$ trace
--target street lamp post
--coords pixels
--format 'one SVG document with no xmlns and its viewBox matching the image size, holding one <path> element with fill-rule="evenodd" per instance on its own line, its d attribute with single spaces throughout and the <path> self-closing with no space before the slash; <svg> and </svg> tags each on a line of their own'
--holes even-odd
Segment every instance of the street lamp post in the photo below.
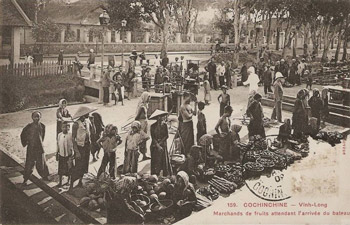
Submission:
<svg viewBox="0 0 350 225">
<path fill-rule="evenodd" d="M 110 18 L 106 10 L 103 10 L 103 12 L 99 17 L 100 25 L 101 25 L 103 29 L 102 34 L 102 45 L 101 62 L 101 70 L 100 81 L 103 74 L 104 60 L 104 40 L 105 26 L 109 24 Z M 102 103 L 103 99 L 103 90 L 102 85 L 100 82 L 99 89 L 99 103 Z"/>
<path fill-rule="evenodd" d="M 121 35 L 122 47 L 121 45 L 122 49 L 122 54 L 121 63 L 122 69 L 124 66 L 124 43 L 123 32 L 125 27 L 126 27 L 127 22 L 124 18 L 121 22 Z"/>
<path fill-rule="evenodd" d="M 104 40 L 105 26 L 109 24 L 110 18 L 106 10 L 104 10 L 102 14 L 101 13 L 99 17 L 100 25 L 102 25 L 103 30 L 102 33 L 102 46 L 101 63 L 101 75 L 103 74 L 103 70 L 104 54 Z"/>
</svg>

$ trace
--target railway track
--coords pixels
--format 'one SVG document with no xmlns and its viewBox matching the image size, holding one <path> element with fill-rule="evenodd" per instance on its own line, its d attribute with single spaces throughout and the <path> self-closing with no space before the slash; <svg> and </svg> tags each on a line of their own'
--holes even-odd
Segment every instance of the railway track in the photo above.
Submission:
<svg viewBox="0 0 350 225">
<path fill-rule="evenodd" d="M 31 202 L 48 217 L 48 220 L 55 221 L 60 224 L 102 224 L 106 222 L 102 219 L 95 218 L 87 212 L 80 208 L 73 202 L 53 188 L 58 183 L 52 182 L 46 182 L 33 175 L 30 178 L 28 183 L 24 187 L 21 183 L 23 182 L 23 174 L 24 168 L 21 163 L 20 160 L 10 154 L 6 149 L 0 148 L 0 156 L 1 164 L 0 169 L 1 179 L 1 183 L 5 182 L 9 184 L 11 188 L 15 189 L 20 196 Z"/>
</svg>

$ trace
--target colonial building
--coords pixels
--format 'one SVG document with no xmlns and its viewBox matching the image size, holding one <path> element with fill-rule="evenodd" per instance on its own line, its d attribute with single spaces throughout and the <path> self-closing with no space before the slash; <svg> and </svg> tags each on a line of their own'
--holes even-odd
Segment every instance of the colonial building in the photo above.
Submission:
<svg viewBox="0 0 350 225">
<path fill-rule="evenodd" d="M 16 1 L 17 0 L 0 0 L 0 55 L 4 56 L 5 55 L 10 57 L 12 62 L 15 63 L 19 62 L 20 56 L 21 33 L 24 29 L 31 28 L 32 24 L 31 20 L 30 20 Z"/>
</svg>

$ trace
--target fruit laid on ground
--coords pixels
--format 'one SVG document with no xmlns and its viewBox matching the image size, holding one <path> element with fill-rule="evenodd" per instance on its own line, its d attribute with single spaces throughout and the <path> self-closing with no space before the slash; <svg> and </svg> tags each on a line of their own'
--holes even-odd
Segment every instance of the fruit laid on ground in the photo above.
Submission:
<svg viewBox="0 0 350 225">
<path fill-rule="evenodd" d="M 162 185 L 166 186 L 170 184 L 171 184 L 171 180 L 167 178 L 163 180 Z"/>
<path fill-rule="evenodd" d="M 84 207 L 87 206 L 88 206 L 89 203 L 91 199 L 90 197 L 84 197 L 80 200 L 80 204 L 79 202 L 80 206 Z"/>
<path fill-rule="evenodd" d="M 167 187 L 168 192 L 172 192 L 174 190 L 175 186 L 174 184 L 169 184 Z"/>
<path fill-rule="evenodd" d="M 151 182 L 155 182 L 154 183 L 158 182 L 158 178 L 157 175 L 153 174 L 155 175 L 151 175 L 148 180 Z"/>
<path fill-rule="evenodd" d="M 165 199 L 166 195 L 166 192 L 161 192 L 159 195 L 159 199 L 161 200 Z"/>
<path fill-rule="evenodd" d="M 94 209 L 98 208 L 98 202 L 95 200 L 91 200 L 89 203 L 89 209 L 92 210 L 96 210 Z"/>
<path fill-rule="evenodd" d="M 150 196 L 150 200 L 153 200 L 158 199 L 158 195 L 157 194 L 153 194 L 151 195 Z"/>
</svg>

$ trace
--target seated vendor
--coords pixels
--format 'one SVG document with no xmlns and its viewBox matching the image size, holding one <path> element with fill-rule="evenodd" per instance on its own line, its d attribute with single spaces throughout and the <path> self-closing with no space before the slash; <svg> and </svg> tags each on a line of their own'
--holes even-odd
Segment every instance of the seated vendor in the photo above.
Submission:
<svg viewBox="0 0 350 225">
<path fill-rule="evenodd" d="M 138 206 L 137 206 L 135 202 L 131 201 L 131 191 L 137 186 L 137 182 L 135 177 L 126 176 L 118 181 L 115 185 L 116 187 L 116 191 L 110 192 L 106 195 L 107 221 L 108 224 L 142 224 L 144 221 L 144 213 L 142 209 Z"/>
<path fill-rule="evenodd" d="M 240 149 L 237 145 L 239 141 L 240 143 L 240 137 L 239 133 L 241 130 L 242 126 L 237 124 L 235 124 L 231 126 L 231 128 L 232 134 L 231 132 L 232 140 L 232 150 L 231 154 L 233 161 L 237 162 L 241 162 L 241 156 Z"/>
<path fill-rule="evenodd" d="M 222 117 L 219 120 L 215 128 L 215 129 L 217 133 L 220 138 L 219 153 L 223 158 L 226 162 L 228 160 L 230 156 L 232 143 L 231 136 L 231 129 L 230 131 L 231 126 L 231 122 L 230 118 L 232 114 L 233 110 L 231 106 L 226 106 L 224 109 L 224 113 Z"/>
<path fill-rule="evenodd" d="M 213 142 L 213 137 L 207 133 L 200 138 L 198 143 L 199 143 L 200 146 L 203 147 L 203 151 L 205 155 L 203 157 L 205 161 L 207 167 L 214 167 L 214 165 L 218 163 L 223 161 L 222 155 L 221 157 L 218 153 L 218 152 L 215 151 L 212 146 Z"/>
<path fill-rule="evenodd" d="M 187 173 L 185 171 L 181 171 L 177 173 L 175 187 L 173 194 L 172 199 L 174 203 L 175 217 L 176 221 L 178 221 L 187 217 L 191 215 L 197 200 L 194 187 L 193 186 L 189 181 L 189 177 Z"/>
<path fill-rule="evenodd" d="M 198 170 L 198 166 L 204 162 L 201 152 L 202 152 L 202 148 L 201 146 L 193 145 L 190 150 L 190 154 L 187 158 L 185 162 L 180 169 L 180 170 L 184 170 L 190 177 L 191 181 L 195 182 L 196 178 L 196 176 L 200 175 L 200 171 Z"/>
<path fill-rule="evenodd" d="M 291 138 L 291 132 L 292 128 L 291 127 L 291 123 L 290 119 L 285 119 L 284 122 L 284 124 L 280 126 L 279 130 L 279 134 L 278 135 L 277 140 L 282 142 L 283 143 L 284 143 L 289 139 Z"/>
</svg>

